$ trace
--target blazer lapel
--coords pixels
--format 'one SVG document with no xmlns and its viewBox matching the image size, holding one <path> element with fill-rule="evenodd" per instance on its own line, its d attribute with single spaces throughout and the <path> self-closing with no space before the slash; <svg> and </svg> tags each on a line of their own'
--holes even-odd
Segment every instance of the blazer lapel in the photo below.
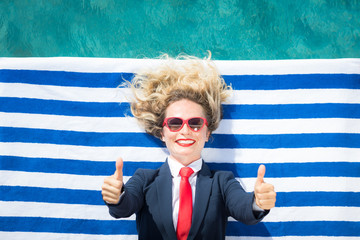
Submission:
<svg viewBox="0 0 360 240">
<path fill-rule="evenodd" d="M 155 181 L 157 191 L 158 203 L 158 210 L 160 221 L 163 225 L 163 229 L 169 237 L 168 239 L 176 239 L 176 234 L 173 223 L 172 216 L 172 178 L 169 167 L 167 161 L 161 166 L 158 176 Z"/>
<path fill-rule="evenodd" d="M 206 209 L 207 209 L 210 195 L 211 194 L 212 184 L 211 172 L 208 166 L 207 166 L 204 161 L 203 164 L 202 168 L 198 173 L 195 197 L 195 202 L 194 206 L 193 211 L 192 225 L 189 234 L 188 239 L 194 239 L 197 233 L 205 215 Z"/>
</svg>

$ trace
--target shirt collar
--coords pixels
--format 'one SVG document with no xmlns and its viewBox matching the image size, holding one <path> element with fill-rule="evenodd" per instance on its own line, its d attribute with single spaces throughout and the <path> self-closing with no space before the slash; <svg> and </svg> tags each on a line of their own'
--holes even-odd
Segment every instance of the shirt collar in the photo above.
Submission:
<svg viewBox="0 0 360 240">
<path fill-rule="evenodd" d="M 173 177 L 177 177 L 181 176 L 179 174 L 181 168 L 184 167 L 181 163 L 177 161 L 170 156 L 168 158 L 168 163 L 171 173 L 171 174 Z M 199 159 L 193 162 L 186 167 L 188 167 L 193 168 L 191 169 L 195 172 L 192 174 L 196 174 L 201 170 L 202 166 L 202 158 Z"/>
</svg>

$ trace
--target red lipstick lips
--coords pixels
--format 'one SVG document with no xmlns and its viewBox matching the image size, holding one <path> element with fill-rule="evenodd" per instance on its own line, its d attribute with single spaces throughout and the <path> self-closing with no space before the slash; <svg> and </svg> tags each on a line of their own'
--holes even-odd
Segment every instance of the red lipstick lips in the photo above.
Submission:
<svg viewBox="0 0 360 240">
<path fill-rule="evenodd" d="M 195 141 L 192 139 L 178 139 L 180 140 L 176 140 L 176 143 L 181 146 L 184 147 L 189 147 L 193 145 L 196 141 Z"/>
</svg>

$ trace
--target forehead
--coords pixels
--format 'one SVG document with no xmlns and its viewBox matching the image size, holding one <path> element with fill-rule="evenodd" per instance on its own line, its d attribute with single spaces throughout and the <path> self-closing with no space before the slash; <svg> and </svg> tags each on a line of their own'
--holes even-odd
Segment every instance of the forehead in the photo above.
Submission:
<svg viewBox="0 0 360 240">
<path fill-rule="evenodd" d="M 180 117 L 186 119 L 186 118 L 197 117 L 205 117 L 204 111 L 202 106 L 201 105 L 190 100 L 184 99 L 171 103 L 167 108 L 166 111 L 166 116 L 164 117 Z"/>
</svg>

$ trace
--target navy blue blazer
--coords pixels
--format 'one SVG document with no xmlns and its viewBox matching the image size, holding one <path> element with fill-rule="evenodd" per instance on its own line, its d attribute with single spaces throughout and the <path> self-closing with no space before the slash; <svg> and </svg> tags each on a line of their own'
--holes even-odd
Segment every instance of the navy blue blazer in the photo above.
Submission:
<svg viewBox="0 0 360 240">
<path fill-rule="evenodd" d="M 252 208 L 254 194 L 245 192 L 239 183 L 234 177 L 232 172 L 226 171 L 211 171 L 207 165 L 203 162 L 202 169 L 198 172 L 192 223 L 188 239 L 225 239 L 225 235 L 228 218 L 230 216 L 246 224 L 257 224 L 270 211 L 260 212 L 254 212 Z M 136 212 L 136 220 L 139 239 L 176 240 L 176 232 L 174 228 L 172 217 L 172 178 L 167 161 L 157 170 L 145 169 L 138 169 L 128 181 L 124 187 L 125 192 L 120 201 L 117 205 L 108 204 L 110 215 L 116 218 L 129 217 Z"/>
</svg>

